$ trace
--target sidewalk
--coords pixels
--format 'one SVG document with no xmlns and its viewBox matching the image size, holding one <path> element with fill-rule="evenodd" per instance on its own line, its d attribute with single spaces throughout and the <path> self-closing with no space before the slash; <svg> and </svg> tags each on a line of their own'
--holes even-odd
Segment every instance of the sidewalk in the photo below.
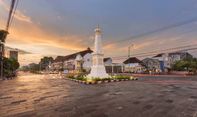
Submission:
<svg viewBox="0 0 197 117">
<path fill-rule="evenodd" d="M 169 77 L 187 77 L 185 78 L 190 77 L 191 78 L 192 77 L 196 77 L 197 79 L 197 75 L 182 75 L 168 74 L 132 74 L 132 75 L 137 77 L 150 76 L 156 76 Z"/>
</svg>

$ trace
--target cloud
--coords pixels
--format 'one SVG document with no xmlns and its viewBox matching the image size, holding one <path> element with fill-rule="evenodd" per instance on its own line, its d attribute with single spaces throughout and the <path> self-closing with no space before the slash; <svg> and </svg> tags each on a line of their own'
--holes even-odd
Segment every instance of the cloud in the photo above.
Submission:
<svg viewBox="0 0 197 117">
<path fill-rule="evenodd" d="M 14 48 L 7 46 L 5 46 L 5 50 L 9 51 L 12 50 L 18 51 L 19 54 L 31 54 L 31 53 L 24 50 L 18 49 L 19 48 Z"/>
<path fill-rule="evenodd" d="M 30 17 L 28 16 L 27 16 L 20 11 L 18 10 L 16 10 L 14 17 L 15 18 L 20 21 L 23 21 L 28 23 L 32 23 L 32 21 Z M 8 7 L 10 6 L 5 3 L 5 0 L 0 0 L 0 6 L 2 6 L 5 10 L 9 12 L 10 7 Z"/>
<path fill-rule="evenodd" d="M 44 29 L 43 29 L 38 25 L 30 23 L 22 23 L 16 22 L 14 26 L 11 29 L 7 39 L 7 43 L 10 45 L 12 45 L 17 48 L 24 49 L 28 49 L 28 47 L 30 51 L 37 53 L 46 53 L 47 55 L 47 51 L 43 52 L 44 49 L 40 50 L 39 50 L 36 48 L 41 48 L 50 47 L 56 49 L 54 48 L 59 48 L 67 50 L 74 50 L 76 51 L 81 50 L 87 48 L 87 42 L 83 40 L 87 40 L 85 36 L 71 35 L 58 35 L 57 33 L 53 32 L 48 32 Z M 16 46 L 21 46 L 19 47 Z M 35 49 L 33 49 L 34 47 Z"/>
<path fill-rule="evenodd" d="M 19 59 L 18 57 L 20 64 L 20 66 L 29 65 L 27 64 L 34 63 L 39 63 L 41 57 L 42 59 L 43 55 L 37 54 L 22 54 L 24 55 L 19 55 Z"/>
<path fill-rule="evenodd" d="M 85 46 L 81 46 L 83 37 L 81 37 L 73 35 L 66 35 L 62 36 L 51 33 L 48 32 L 48 33 L 42 30 L 38 27 L 36 26 L 30 25 L 25 28 L 26 27 L 13 27 L 13 28 L 10 33 L 9 38 L 10 36 L 10 41 L 8 38 L 8 42 L 11 43 L 21 43 L 33 45 L 42 46 L 49 46 L 57 48 L 69 49 L 74 50 L 79 50 L 83 48 Z"/>
</svg>

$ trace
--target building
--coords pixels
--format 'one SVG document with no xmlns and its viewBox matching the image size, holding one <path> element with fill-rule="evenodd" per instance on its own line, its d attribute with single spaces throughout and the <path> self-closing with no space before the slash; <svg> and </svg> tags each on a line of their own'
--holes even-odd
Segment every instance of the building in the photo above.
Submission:
<svg viewBox="0 0 197 117">
<path fill-rule="evenodd" d="M 119 73 L 123 72 L 122 69 L 123 65 L 122 64 L 114 63 L 113 62 L 112 58 L 108 57 L 109 58 L 104 58 L 104 62 L 105 68 L 107 73 Z"/>
<path fill-rule="evenodd" d="M 150 72 L 159 73 L 163 71 L 164 70 L 163 67 L 163 62 L 162 62 L 157 59 L 150 58 L 146 58 L 142 60 L 142 61 L 145 66 L 147 71 Z"/>
<path fill-rule="evenodd" d="M 49 69 L 52 71 L 59 71 L 63 69 L 64 56 L 57 56 L 53 62 L 49 65 Z"/>
<path fill-rule="evenodd" d="M 69 71 L 78 70 L 76 69 L 81 70 L 83 69 L 89 71 L 92 64 L 91 61 L 92 61 L 92 57 L 91 53 L 94 52 L 89 48 L 85 49 L 87 50 L 82 51 L 72 54 L 65 56 L 57 56 L 50 66 L 51 70 L 58 71 L 68 70 Z"/>
<path fill-rule="evenodd" d="M 12 58 L 18 61 L 18 51 L 12 50 L 10 51 L 9 52 L 9 58 Z"/>
<path fill-rule="evenodd" d="M 177 61 L 190 58 L 194 58 L 193 57 L 190 53 L 181 51 L 178 52 L 164 53 L 159 54 L 153 57 L 153 59 L 156 59 L 160 61 L 163 65 L 161 69 L 164 69 L 164 71 L 169 71 L 167 70 L 171 69 L 172 65 Z"/>
<path fill-rule="evenodd" d="M 112 65 L 112 58 L 108 57 L 103 59 L 105 66 L 108 66 Z"/>
<path fill-rule="evenodd" d="M 124 71 L 124 72 L 139 73 L 141 73 L 145 71 L 145 66 L 142 64 L 144 63 L 137 58 L 135 57 L 131 57 L 129 58 L 123 62 L 124 64 L 124 68 L 125 66 Z"/>
<path fill-rule="evenodd" d="M 54 60 L 49 66 L 49 69 L 52 71 L 63 71 L 63 70 L 71 72 L 77 71 L 81 71 L 82 70 L 88 72 L 90 72 L 91 67 L 92 63 L 92 55 L 93 51 L 89 48 L 86 48 L 88 49 L 78 52 L 65 56 L 57 56 Z M 112 59 L 108 57 L 109 58 L 104 58 L 103 61 L 105 66 L 110 66 L 112 63 Z"/>
</svg>

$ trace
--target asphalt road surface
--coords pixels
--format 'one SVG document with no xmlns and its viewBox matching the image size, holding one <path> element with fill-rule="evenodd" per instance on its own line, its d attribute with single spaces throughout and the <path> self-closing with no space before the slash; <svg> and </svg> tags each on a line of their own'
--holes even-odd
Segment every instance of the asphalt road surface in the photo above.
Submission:
<svg viewBox="0 0 197 117">
<path fill-rule="evenodd" d="M 176 77 L 176 78 L 150 77 L 145 77 L 141 78 L 137 81 L 125 81 L 105 84 L 93 85 L 85 85 L 62 79 L 57 76 L 53 75 L 37 75 L 30 74 L 26 75 L 23 75 L 13 80 L 0 81 L 0 116 L 3 117 L 62 117 L 197 117 L 197 78 L 180 78 Z"/>
</svg>

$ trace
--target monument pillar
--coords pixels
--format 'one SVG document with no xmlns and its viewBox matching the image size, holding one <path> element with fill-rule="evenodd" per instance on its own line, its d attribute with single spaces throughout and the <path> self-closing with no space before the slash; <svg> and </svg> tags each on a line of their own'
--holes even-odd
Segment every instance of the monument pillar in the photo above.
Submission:
<svg viewBox="0 0 197 117">
<path fill-rule="evenodd" d="M 93 61 L 90 74 L 87 76 L 90 78 L 108 78 L 109 76 L 106 72 L 106 71 L 103 60 L 104 54 L 103 55 L 102 44 L 102 37 L 101 32 L 102 34 L 100 27 L 98 26 L 95 30 L 95 40 L 94 47 L 94 51 L 92 55 L 92 59 Z"/>
</svg>

